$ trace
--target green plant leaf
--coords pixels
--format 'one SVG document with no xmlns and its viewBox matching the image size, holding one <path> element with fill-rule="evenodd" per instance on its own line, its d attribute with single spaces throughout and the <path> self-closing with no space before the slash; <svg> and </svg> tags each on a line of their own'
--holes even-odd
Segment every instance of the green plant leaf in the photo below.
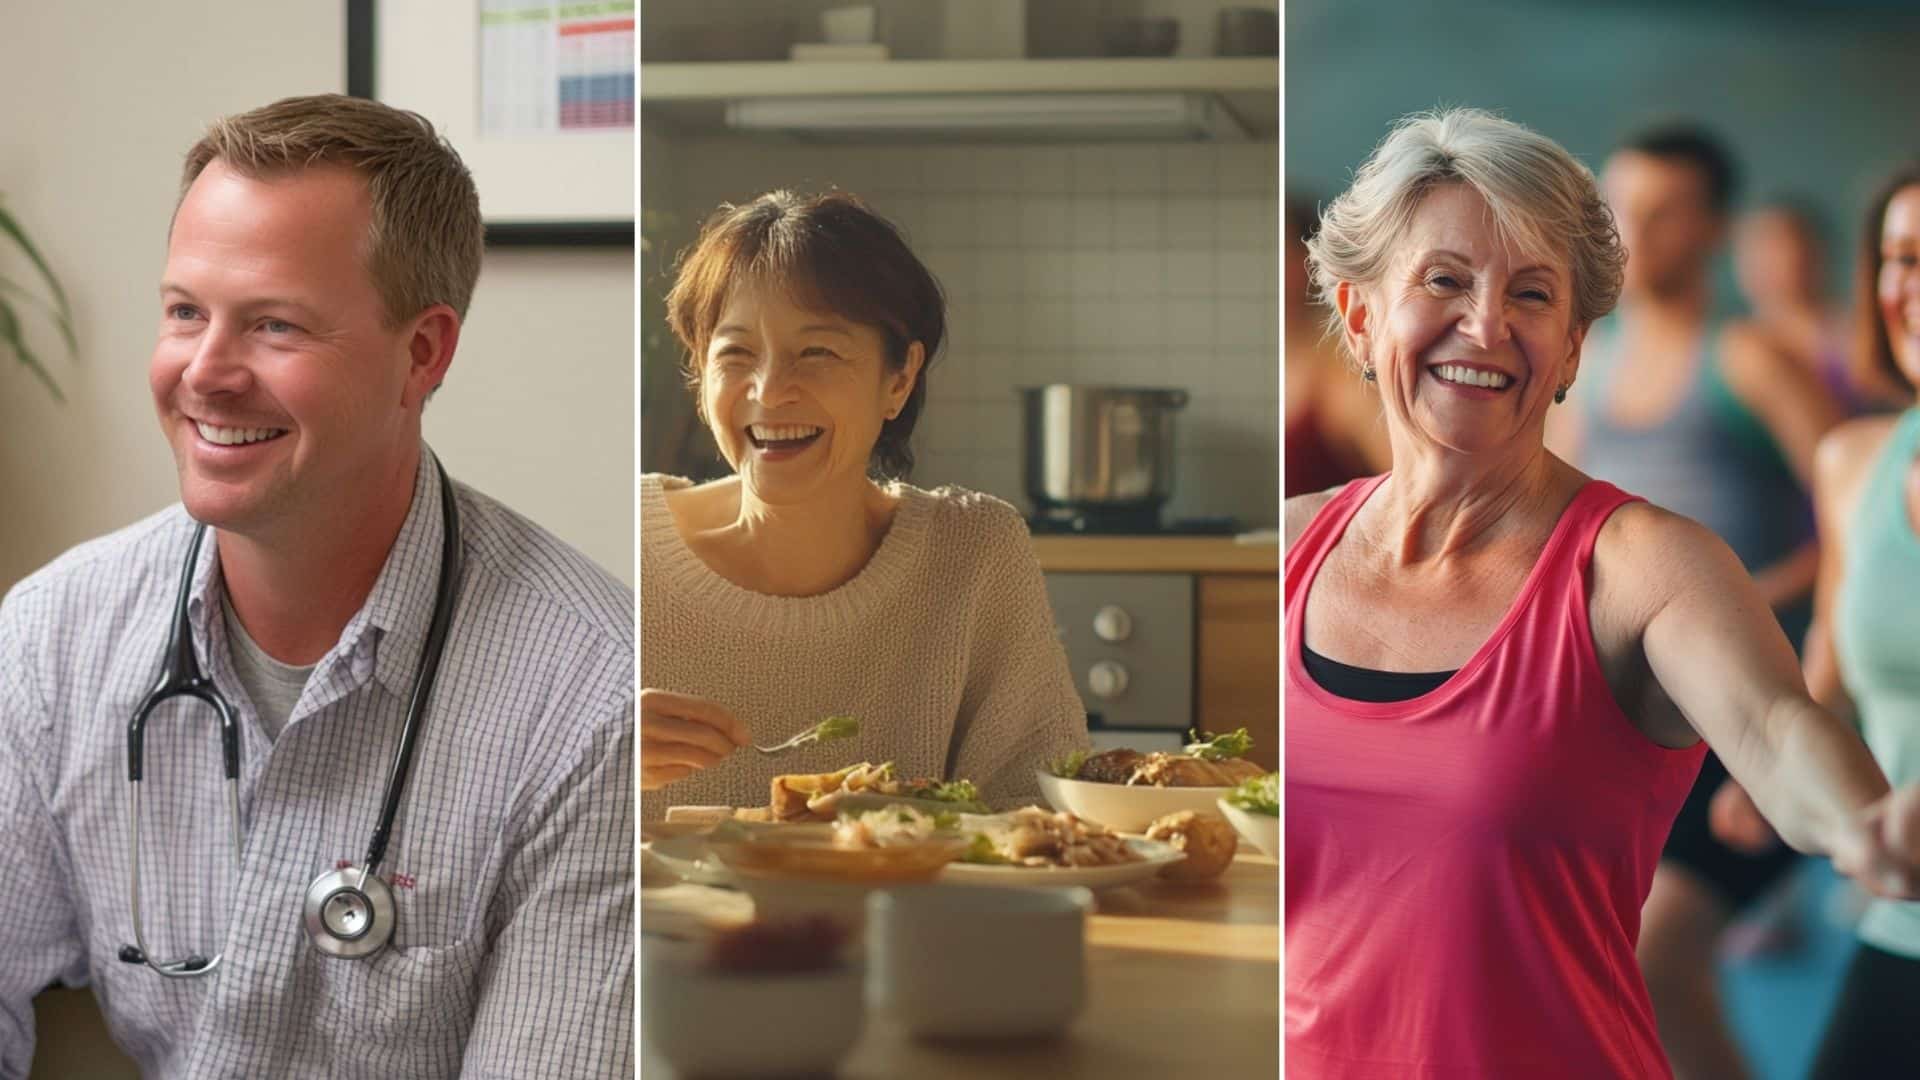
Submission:
<svg viewBox="0 0 1920 1080">
<path fill-rule="evenodd" d="M 76 339 L 71 322 L 67 314 L 43 298 L 3 275 L 0 275 L 0 292 L 9 292 L 19 296 L 34 304 L 46 313 L 60 331 L 72 358 L 77 360 L 79 352 Z"/>
<path fill-rule="evenodd" d="M 0 342 L 12 347 L 24 365 L 42 380 L 57 401 L 65 402 L 64 395 L 50 374 L 40 363 L 25 341 L 16 315 L 10 306 L 0 302 Z"/>
<path fill-rule="evenodd" d="M 4 207 L 0 205 L 0 231 L 9 234 L 38 269 L 48 284 L 62 312 L 70 316 L 70 305 L 62 287 L 49 266 L 15 220 Z"/>
</svg>

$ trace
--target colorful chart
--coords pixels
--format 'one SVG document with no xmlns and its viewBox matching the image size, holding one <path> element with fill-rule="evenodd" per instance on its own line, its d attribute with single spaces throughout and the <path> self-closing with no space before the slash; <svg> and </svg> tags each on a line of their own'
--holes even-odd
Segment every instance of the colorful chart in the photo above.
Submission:
<svg viewBox="0 0 1920 1080">
<path fill-rule="evenodd" d="M 632 130 L 635 118 L 635 3 L 625 2 L 532 4 L 525 0 L 479 0 L 480 45 L 479 82 L 481 132 L 487 135 Z"/>
</svg>

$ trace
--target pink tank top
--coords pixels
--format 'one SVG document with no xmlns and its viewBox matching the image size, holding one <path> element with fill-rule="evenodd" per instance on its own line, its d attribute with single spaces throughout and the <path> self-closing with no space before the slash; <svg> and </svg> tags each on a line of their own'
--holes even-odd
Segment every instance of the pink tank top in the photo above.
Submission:
<svg viewBox="0 0 1920 1080">
<path fill-rule="evenodd" d="M 1384 476 L 1354 481 L 1324 507 L 1285 556 L 1286 676 L 1285 941 L 1287 1073 L 1304 1078 L 1670 1078 L 1635 953 L 1640 913 L 1661 848 L 1704 755 L 1704 745 L 1669 751 L 1644 737 L 1614 701 L 1595 654 L 1588 618 L 1592 550 L 1601 524 L 1631 496 L 1604 482 L 1589 482 L 1573 499 L 1505 617 L 1483 646 L 1443 686 L 1407 702 L 1365 703 L 1334 697 L 1311 680 L 1301 663 L 1305 599 L 1321 564 Z"/>
</svg>

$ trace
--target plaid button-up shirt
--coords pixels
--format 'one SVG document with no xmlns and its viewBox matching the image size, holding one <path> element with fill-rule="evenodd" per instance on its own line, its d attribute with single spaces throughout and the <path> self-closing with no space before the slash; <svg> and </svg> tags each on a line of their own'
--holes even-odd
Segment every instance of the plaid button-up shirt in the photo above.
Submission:
<svg viewBox="0 0 1920 1080">
<path fill-rule="evenodd" d="M 241 856 L 236 887 L 214 714 L 204 706 L 171 703 L 153 714 L 146 733 L 141 826 L 141 901 L 146 941 L 158 957 L 225 952 L 219 970 L 199 979 L 168 979 L 116 955 L 132 939 L 126 729 L 135 707 L 156 681 L 192 523 L 179 506 L 75 549 L 15 587 L 0 608 L 0 1079 L 26 1076 L 34 1046 L 32 996 L 55 981 L 93 986 L 115 1039 L 151 1077 L 630 1077 L 633 1067 L 633 592 L 564 544 L 485 497 L 457 485 L 464 567 L 446 650 L 381 875 L 394 886 L 397 926 L 389 947 L 365 960 L 327 958 L 309 946 L 300 917 L 307 884 L 342 860 L 361 860 L 376 820 L 432 610 L 441 552 L 441 497 L 430 454 L 423 452 L 411 510 L 370 596 L 314 670 L 283 732 L 269 743 L 233 671 L 220 613 L 218 556 L 210 537 L 194 573 L 189 609 L 198 657 L 242 724 Z"/>
</svg>

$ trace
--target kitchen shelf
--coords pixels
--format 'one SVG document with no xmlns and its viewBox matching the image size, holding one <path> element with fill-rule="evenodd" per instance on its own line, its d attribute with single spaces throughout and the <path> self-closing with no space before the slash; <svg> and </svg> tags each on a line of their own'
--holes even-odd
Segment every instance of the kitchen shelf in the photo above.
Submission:
<svg viewBox="0 0 1920 1080">
<path fill-rule="evenodd" d="M 1240 544 L 1226 537 L 1130 536 L 1099 537 L 1044 535 L 1031 538 L 1043 572 L 1127 573 L 1142 572 L 1211 574 L 1228 573 L 1278 574 L 1280 547 L 1274 543 Z"/>
<path fill-rule="evenodd" d="M 1032 60 L 897 60 L 856 62 L 768 61 L 641 64 L 642 119 L 656 121 L 677 132 L 697 134 L 724 132 L 724 104 L 729 101 L 752 98 L 1007 93 L 1198 92 L 1218 95 L 1255 138 L 1271 138 L 1277 133 L 1279 62 L 1276 58 L 1149 58 Z"/>
</svg>

